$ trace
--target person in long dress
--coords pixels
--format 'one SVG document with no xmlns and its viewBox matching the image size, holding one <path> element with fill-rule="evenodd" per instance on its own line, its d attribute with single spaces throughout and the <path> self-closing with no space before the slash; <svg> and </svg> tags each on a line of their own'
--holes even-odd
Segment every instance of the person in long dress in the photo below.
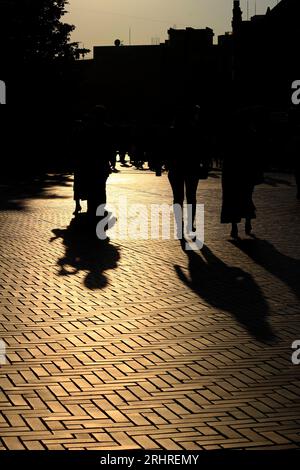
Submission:
<svg viewBox="0 0 300 470">
<path fill-rule="evenodd" d="M 96 106 L 92 112 L 88 116 L 80 134 L 77 151 L 77 163 L 74 178 L 74 198 L 76 205 L 74 214 L 76 215 L 81 211 L 80 200 L 87 200 L 87 212 L 91 220 L 96 218 L 96 212 L 98 207 L 106 204 L 106 183 L 108 178 L 112 171 L 111 164 L 115 150 L 112 128 L 105 122 L 106 109 L 102 106 Z"/>
<path fill-rule="evenodd" d="M 243 219 L 245 222 L 245 233 L 250 236 L 252 233 L 252 222 L 256 217 L 256 208 L 253 201 L 253 194 L 256 185 L 263 183 L 263 167 L 262 163 L 264 148 L 262 136 L 259 126 L 257 124 L 256 114 L 250 111 L 245 110 L 237 114 L 233 120 L 233 127 L 227 131 L 227 143 L 224 157 L 222 179 L 222 183 L 223 199 L 221 217 L 221 223 L 226 224 L 231 224 L 231 237 L 235 239 L 239 237 L 238 225 Z"/>
</svg>

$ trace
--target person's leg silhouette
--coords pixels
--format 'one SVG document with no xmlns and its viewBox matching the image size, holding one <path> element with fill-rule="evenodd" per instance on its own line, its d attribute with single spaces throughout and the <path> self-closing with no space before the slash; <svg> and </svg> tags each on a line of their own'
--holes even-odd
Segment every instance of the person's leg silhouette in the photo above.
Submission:
<svg viewBox="0 0 300 470">
<path fill-rule="evenodd" d="M 187 203 L 190 207 L 188 211 L 188 219 L 187 223 L 188 233 L 196 232 L 195 222 L 197 207 L 197 190 L 199 182 L 199 179 L 197 175 L 189 175 L 185 177 L 186 197 Z"/>
<path fill-rule="evenodd" d="M 184 176 L 181 174 L 170 170 L 168 176 L 170 184 L 172 189 L 173 195 L 174 213 L 178 239 L 182 240 L 184 237 L 184 229 L 183 214 L 184 192 Z M 178 210 L 179 206 L 181 210 Z"/>
</svg>

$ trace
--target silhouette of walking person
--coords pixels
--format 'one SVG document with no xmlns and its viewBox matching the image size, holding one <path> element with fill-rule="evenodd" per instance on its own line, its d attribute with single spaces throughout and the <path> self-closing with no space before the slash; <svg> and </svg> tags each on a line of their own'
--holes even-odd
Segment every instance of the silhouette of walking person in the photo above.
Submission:
<svg viewBox="0 0 300 470">
<path fill-rule="evenodd" d="M 73 213 L 76 216 L 82 211 L 81 202 L 87 200 L 88 188 L 88 175 L 87 168 L 85 162 L 84 140 L 85 122 L 81 120 L 77 120 L 75 124 L 73 132 L 72 145 L 72 151 L 75 163 L 74 174 L 74 181 L 73 188 L 75 205 L 75 209 Z"/>
<path fill-rule="evenodd" d="M 129 126 L 128 126 L 123 123 L 120 123 L 116 128 L 116 133 L 117 149 L 119 154 L 119 158 L 120 164 L 122 167 L 126 167 L 130 166 L 126 163 L 126 156 L 130 146 L 130 131 Z"/>
<path fill-rule="evenodd" d="M 184 240 L 184 229 L 183 208 L 185 197 L 190 209 L 188 212 L 187 229 L 187 234 L 192 236 L 195 240 L 195 221 L 197 206 L 197 190 L 200 179 L 206 179 L 208 175 L 207 157 L 206 152 L 207 151 L 205 143 L 206 137 L 200 110 L 199 106 L 190 106 L 179 113 L 171 130 L 170 136 L 171 142 L 167 165 L 169 169 L 168 177 L 172 189 L 175 218 L 177 228 L 178 238 Z M 181 211 L 176 210 L 180 207 Z"/>
<path fill-rule="evenodd" d="M 300 162 L 298 157 L 297 160 L 295 162 L 295 175 L 297 190 L 297 196 L 296 196 L 299 201 L 300 199 Z"/>
<path fill-rule="evenodd" d="M 255 186 L 263 182 L 262 160 L 263 154 L 263 140 L 258 126 L 256 122 L 255 112 L 250 112 L 250 110 L 243 110 L 237 114 L 234 121 L 234 128 L 229 130 L 229 139 L 225 151 L 222 176 L 222 183 L 223 199 L 221 217 L 221 224 L 232 224 L 231 237 L 235 239 L 239 238 L 238 225 L 245 218 L 245 233 L 250 236 L 252 233 L 252 220 L 256 218 L 256 208 L 253 201 L 253 194 Z"/>
<path fill-rule="evenodd" d="M 105 122 L 106 110 L 103 106 L 97 105 L 91 114 L 85 130 L 85 159 L 84 163 L 87 176 L 87 197 L 88 215 L 91 220 L 95 219 L 96 213 L 98 207 L 106 204 L 107 200 L 106 189 L 106 183 L 111 171 L 111 162 L 115 151 L 113 141 L 112 128 Z"/>
<path fill-rule="evenodd" d="M 296 194 L 296 198 L 300 201 L 300 158 L 299 154 L 300 150 L 300 122 L 293 123 L 292 121 L 291 126 L 291 136 L 290 141 L 288 147 L 288 152 L 291 158 L 294 171 L 297 190 Z"/>
</svg>

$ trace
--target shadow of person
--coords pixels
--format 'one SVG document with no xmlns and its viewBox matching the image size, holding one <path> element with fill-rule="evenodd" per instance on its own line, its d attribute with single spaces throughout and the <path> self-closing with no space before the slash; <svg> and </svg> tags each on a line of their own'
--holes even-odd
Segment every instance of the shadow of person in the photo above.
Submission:
<svg viewBox="0 0 300 470">
<path fill-rule="evenodd" d="M 37 199 L 65 199 L 69 196 L 62 194 L 57 194 L 57 191 L 53 189 L 57 186 L 61 188 L 67 188 L 72 184 L 69 175 L 61 174 L 50 175 L 46 174 L 37 176 L 31 175 L 7 175 L 5 173 L 0 175 L 0 211 L 5 211 L 9 210 L 22 211 L 26 211 L 30 200 Z"/>
<path fill-rule="evenodd" d="M 251 240 L 244 240 L 230 241 L 232 243 L 256 263 L 262 267 L 289 287 L 289 289 L 293 292 L 297 299 L 300 299 L 300 260 L 285 255 L 278 251 L 271 243 L 266 240 L 261 240 L 256 238 Z"/>
<path fill-rule="evenodd" d="M 203 299 L 213 307 L 230 313 L 241 326 L 246 329 L 249 334 L 261 342 L 268 343 L 274 342 L 277 339 L 268 322 L 269 308 L 268 304 L 264 298 L 263 293 L 250 274 L 237 267 L 232 267 L 227 265 L 221 260 L 205 245 L 201 252 L 189 251 L 186 252 L 189 260 L 189 278 L 183 271 L 181 267 L 175 264 L 175 269 L 180 280 L 183 282 Z"/>
<path fill-rule="evenodd" d="M 117 268 L 120 257 L 119 249 L 110 243 L 108 239 L 104 241 L 100 240 L 96 237 L 95 228 L 91 229 L 85 214 L 81 216 L 73 219 L 66 230 L 56 229 L 52 230 L 54 236 L 51 241 L 62 238 L 65 249 L 65 256 L 59 259 L 57 265 L 60 267 L 59 276 L 70 276 L 79 273 L 80 271 L 87 272 L 84 282 L 86 288 L 91 290 L 102 289 L 108 285 L 108 280 L 104 273 L 108 270 Z"/>
<path fill-rule="evenodd" d="M 264 179 L 264 183 L 268 185 L 273 187 L 277 187 L 280 185 L 288 186 L 289 187 L 293 186 L 293 184 L 289 181 L 285 179 L 271 176 L 265 176 Z"/>
</svg>

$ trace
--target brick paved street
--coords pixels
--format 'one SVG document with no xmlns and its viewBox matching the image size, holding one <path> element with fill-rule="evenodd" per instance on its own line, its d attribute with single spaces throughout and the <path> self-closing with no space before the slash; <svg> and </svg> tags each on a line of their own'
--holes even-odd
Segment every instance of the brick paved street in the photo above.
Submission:
<svg viewBox="0 0 300 470">
<path fill-rule="evenodd" d="M 172 450 L 297 448 L 300 442 L 300 366 L 291 365 L 292 343 L 300 338 L 300 204 L 296 201 L 293 177 L 285 175 L 268 174 L 267 183 L 258 187 L 255 197 L 259 218 L 255 224 L 256 239 L 249 239 L 236 244 L 229 242 L 229 228 L 219 224 L 221 196 L 220 174 L 216 173 L 199 186 L 199 202 L 205 202 L 206 238 L 203 252 L 183 252 L 178 241 L 111 240 L 110 244 L 89 241 L 67 229 L 73 213 L 72 179 L 50 176 L 44 184 L 10 186 L 1 185 L 0 230 L 1 338 L 7 346 L 7 364 L 1 366 L 0 415 L 1 449 L 163 449 Z M 152 173 L 127 169 L 109 179 L 109 200 L 117 203 L 119 196 L 126 196 L 129 202 L 154 203 L 171 202 L 171 194 L 166 175 L 158 178 Z"/>
</svg>

